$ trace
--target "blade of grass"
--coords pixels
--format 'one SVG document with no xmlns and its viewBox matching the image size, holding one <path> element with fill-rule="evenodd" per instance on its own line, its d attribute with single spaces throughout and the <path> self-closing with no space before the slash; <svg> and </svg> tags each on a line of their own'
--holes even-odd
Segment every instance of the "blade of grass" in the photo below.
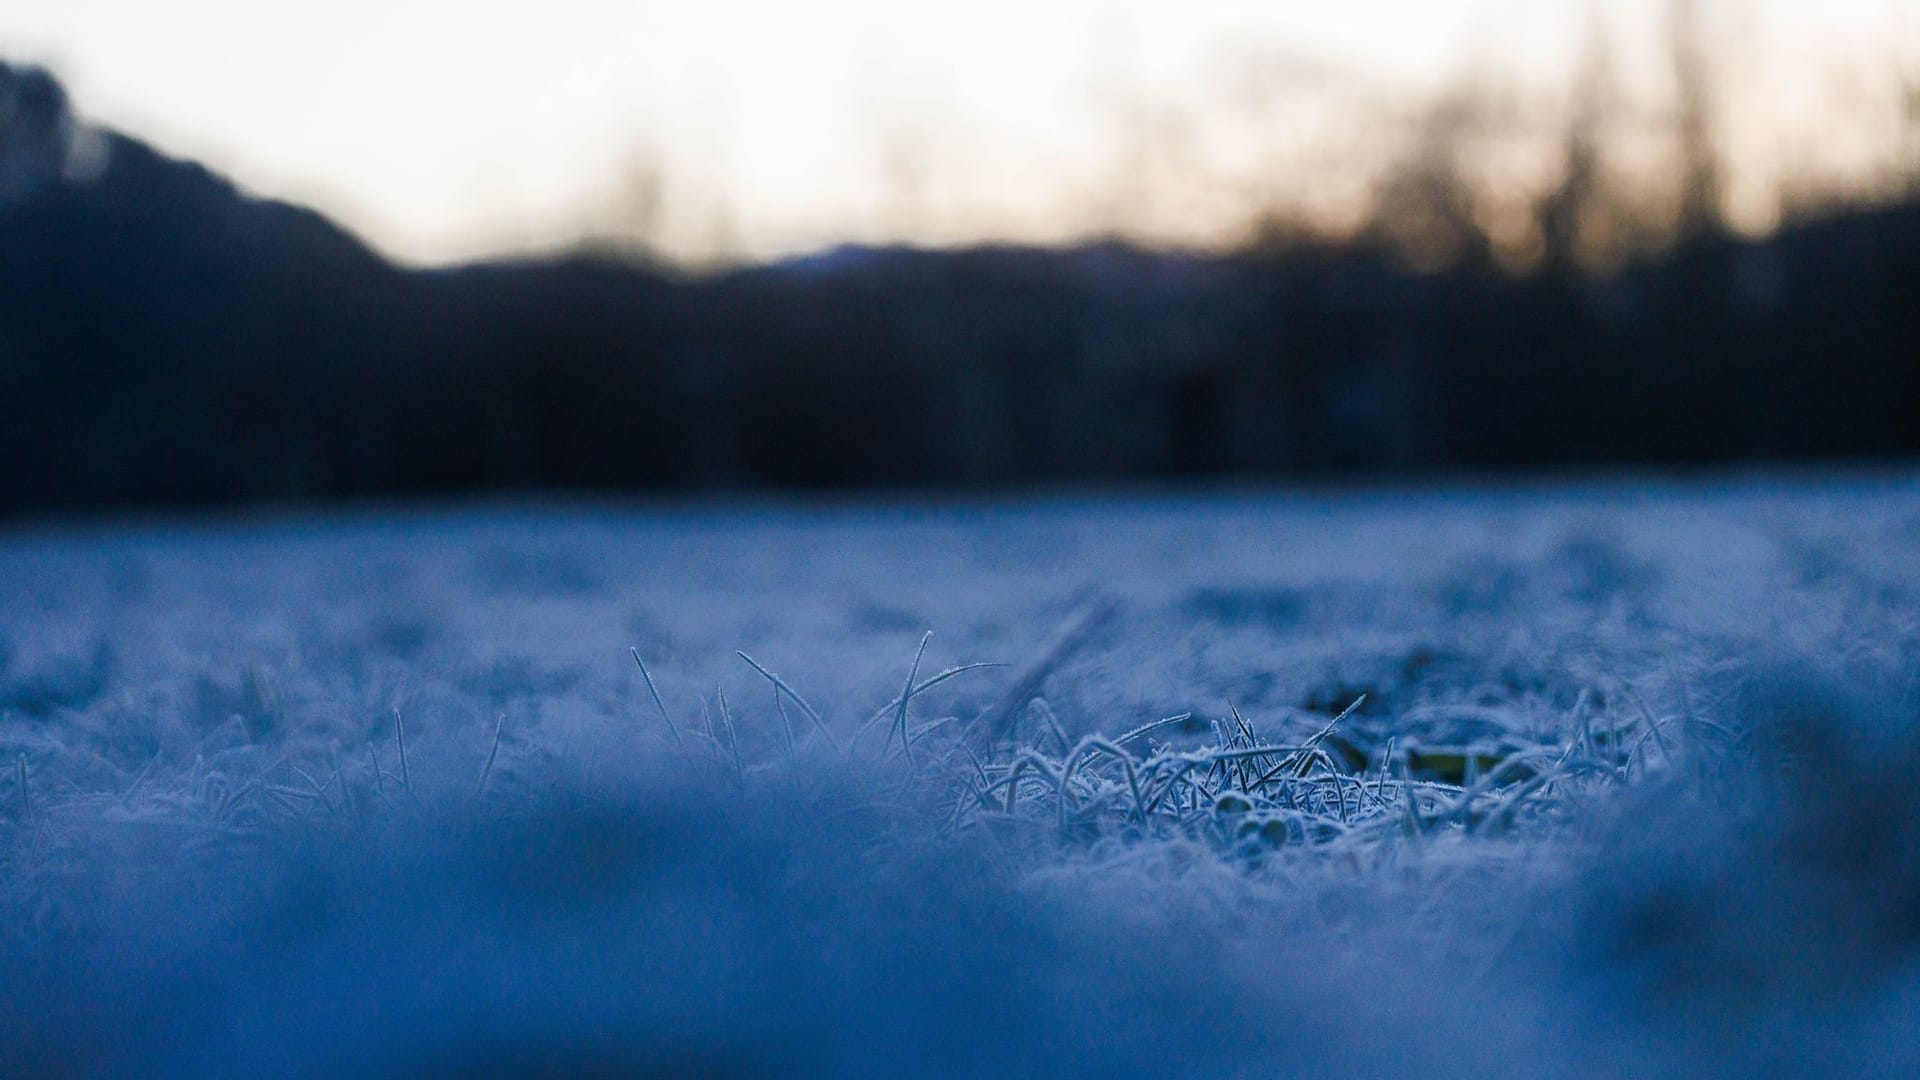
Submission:
<svg viewBox="0 0 1920 1080">
<path fill-rule="evenodd" d="M 831 744 L 838 746 L 831 732 L 818 712 L 778 676 L 767 669 L 743 651 L 736 650 L 736 655 L 773 684 L 778 692 L 785 694 L 815 725 Z"/>
<path fill-rule="evenodd" d="M 739 750 L 737 731 L 734 725 L 730 707 L 723 687 L 717 687 L 716 692 L 721 720 L 727 735 L 730 753 L 735 769 L 737 777 L 744 777 L 744 770 Z"/>
<path fill-rule="evenodd" d="M 913 764 L 912 754 L 907 727 L 907 714 L 912 697 L 914 684 L 921 661 L 933 635 L 932 631 L 927 631 L 920 641 L 902 692 L 898 700 L 898 709 L 889 733 L 889 742 L 897 731 L 909 769 Z"/>
<path fill-rule="evenodd" d="M 999 740 L 1012 736 L 1021 711 L 1027 703 L 1040 693 L 1046 680 L 1077 653 L 1091 643 L 1097 633 L 1117 612 L 1113 602 L 1094 597 L 1078 603 L 1056 628 L 1033 661 L 1018 669 L 1013 680 L 999 701 L 982 714 L 987 721 L 992 739 Z"/>
<path fill-rule="evenodd" d="M 1192 719 L 1192 712 L 1187 712 L 1157 720 L 1137 727 L 1119 736 L 1113 741 L 1117 744 L 1122 745 L 1164 727 L 1185 722 Z"/>
<path fill-rule="evenodd" d="M 404 790 L 410 797 L 414 797 L 411 781 L 410 765 L 407 750 L 404 724 L 400 710 L 396 707 L 393 712 L 396 736 L 401 766 L 401 780 Z"/>
<path fill-rule="evenodd" d="M 795 739 L 793 727 L 789 714 L 785 708 L 784 698 L 776 688 L 770 688 L 776 707 L 777 714 L 781 718 L 785 749 L 790 760 L 792 758 L 795 745 Z"/>
<path fill-rule="evenodd" d="M 910 694 L 916 696 L 935 686 L 956 676 L 977 669 L 1007 667 L 1005 663 L 978 662 L 961 665 L 948 669 L 928 678 L 911 688 Z M 861 726 L 860 734 L 863 735 L 889 716 L 901 704 L 901 699 L 896 697 L 885 704 L 868 718 Z"/>
<path fill-rule="evenodd" d="M 495 763 L 504 725 L 505 713 L 500 713 L 497 719 L 491 747 L 471 798 L 478 799 L 483 793 Z"/>
<path fill-rule="evenodd" d="M 1060 744 L 1062 751 L 1071 753 L 1073 747 L 1056 715 L 1045 699 L 1036 697 L 1029 706 L 1045 723 L 1049 730 Z"/>
<path fill-rule="evenodd" d="M 684 746 L 684 741 L 678 728 L 664 704 L 653 680 L 636 647 L 630 647 L 630 653 L 638 666 L 651 696 L 677 745 Z"/>
</svg>

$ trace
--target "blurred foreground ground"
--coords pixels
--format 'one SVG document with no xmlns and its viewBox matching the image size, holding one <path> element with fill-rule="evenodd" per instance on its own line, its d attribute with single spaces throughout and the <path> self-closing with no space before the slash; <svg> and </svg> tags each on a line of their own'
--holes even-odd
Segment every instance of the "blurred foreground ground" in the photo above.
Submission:
<svg viewBox="0 0 1920 1080">
<path fill-rule="evenodd" d="M 1445 488 L 917 500 L 505 504 L 16 527 L 0 537 L 0 934 L 0 1070 L 39 1075 L 462 1075 L 1068 1071 L 1369 1075 L 1911 1074 L 1920 1009 L 1920 695 L 1920 483 L 1899 471 Z M 1320 779 L 1333 790 L 1425 792 L 1328 842 L 1288 833 L 1240 843 L 1223 803 L 1153 827 L 1122 814 L 1072 818 L 1037 777 L 1003 806 L 971 785 L 1018 755 L 1191 712 L 1138 744 L 1139 760 L 1218 744 L 1234 711 L 1273 744 L 1298 744 L 1356 700 Z M 1507 758 L 1572 761 L 1505 820 L 1436 811 Z M 911 762 L 889 749 L 887 721 L 924 631 L 935 631 L 919 675 L 981 661 L 910 701 Z M 676 736 L 628 655 L 646 659 Z M 746 652 L 795 692 L 784 698 L 734 650 Z"/>
</svg>

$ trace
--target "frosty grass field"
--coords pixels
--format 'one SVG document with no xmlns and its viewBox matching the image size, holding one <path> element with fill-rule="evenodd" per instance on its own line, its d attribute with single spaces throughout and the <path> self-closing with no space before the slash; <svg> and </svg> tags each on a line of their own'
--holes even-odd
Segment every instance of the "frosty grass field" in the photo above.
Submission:
<svg viewBox="0 0 1920 1080">
<path fill-rule="evenodd" d="M 1366 491 L 868 501 L 509 505 L 12 527 L 0 535 L 0 1076 L 1000 1074 L 1422 1076 L 1920 1074 L 1920 477 L 1884 472 Z"/>
</svg>

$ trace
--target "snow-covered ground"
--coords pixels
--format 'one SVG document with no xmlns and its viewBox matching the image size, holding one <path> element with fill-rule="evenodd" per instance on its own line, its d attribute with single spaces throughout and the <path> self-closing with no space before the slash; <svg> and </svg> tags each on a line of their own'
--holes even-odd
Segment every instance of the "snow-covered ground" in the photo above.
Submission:
<svg viewBox="0 0 1920 1080">
<path fill-rule="evenodd" d="M 1362 491 L 490 506 L 11 527 L 0 551 L 0 1075 L 663 1075 L 708 1074 L 1643 1075 L 1682 1067 L 1724 1075 L 1920 1070 L 1920 474 L 1892 472 Z"/>
</svg>

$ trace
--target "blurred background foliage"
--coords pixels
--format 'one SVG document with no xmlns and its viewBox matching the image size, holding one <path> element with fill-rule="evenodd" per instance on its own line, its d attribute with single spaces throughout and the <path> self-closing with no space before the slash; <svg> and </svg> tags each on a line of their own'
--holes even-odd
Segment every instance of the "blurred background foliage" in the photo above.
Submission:
<svg viewBox="0 0 1920 1080">
<path fill-rule="evenodd" d="M 597 240 L 558 256 L 424 269 L 399 268 L 313 211 L 250 197 L 203 168 L 76 119 L 58 80 L 40 68 L 0 66 L 0 468 L 0 513 L 492 490 L 659 490 L 1010 485 L 1884 458 L 1920 451 L 1920 72 L 1899 69 L 1876 86 L 1866 164 L 1840 174 L 1783 169 L 1769 201 L 1742 196 L 1723 149 L 1739 118 L 1692 0 L 1669 3 L 1663 95 L 1629 93 L 1600 33 L 1550 108 L 1470 77 L 1416 107 L 1357 104 L 1360 130 L 1322 138 L 1325 163 L 1310 185 L 1243 185 L 1245 228 L 1217 248 L 1169 247 L 1127 232 L 1065 247 L 844 246 L 772 263 L 691 268 L 656 255 L 665 162 L 641 154 Z M 1113 222 L 1145 221 L 1195 188 L 1182 154 L 1196 127 L 1114 92 L 1126 161 L 1107 192 Z M 927 133 L 889 128 L 890 215 L 929 214 Z M 1326 74 L 1295 57 L 1248 62 L 1239 107 L 1256 114 Z"/>
</svg>

